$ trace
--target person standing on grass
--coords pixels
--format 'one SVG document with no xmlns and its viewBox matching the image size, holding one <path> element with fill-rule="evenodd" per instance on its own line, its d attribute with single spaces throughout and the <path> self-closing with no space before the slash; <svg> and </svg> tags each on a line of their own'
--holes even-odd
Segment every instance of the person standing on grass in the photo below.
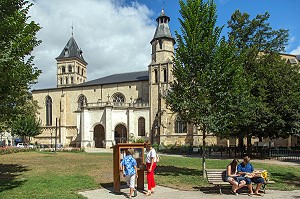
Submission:
<svg viewBox="0 0 300 199">
<path fill-rule="evenodd" d="M 125 177 L 126 182 L 130 189 L 129 193 L 128 198 L 135 197 L 137 196 L 137 191 L 135 188 L 135 179 L 138 177 L 137 172 L 137 163 L 135 159 L 132 156 L 134 152 L 134 150 L 135 149 L 131 148 L 126 151 L 126 155 L 121 162 L 122 168 L 122 172 L 124 179 Z"/>
<path fill-rule="evenodd" d="M 259 193 L 260 189 L 260 188 L 264 182 L 264 179 L 260 177 L 255 177 L 253 174 L 254 168 L 250 162 L 250 157 L 246 156 L 245 156 L 242 163 L 239 164 L 237 168 L 238 174 L 246 178 L 245 179 L 246 183 L 249 190 L 249 196 L 255 195 L 259 196 L 263 196 Z M 254 194 L 253 192 L 252 183 L 253 182 L 257 185 Z"/>
<path fill-rule="evenodd" d="M 145 145 L 147 153 L 146 159 L 147 175 L 148 189 L 146 193 L 146 196 L 149 196 L 154 193 L 154 189 L 156 185 L 155 183 L 154 176 L 154 171 L 156 167 L 156 161 L 157 161 L 156 157 L 156 152 L 155 150 L 150 143 L 151 142 L 146 142 Z"/>
</svg>

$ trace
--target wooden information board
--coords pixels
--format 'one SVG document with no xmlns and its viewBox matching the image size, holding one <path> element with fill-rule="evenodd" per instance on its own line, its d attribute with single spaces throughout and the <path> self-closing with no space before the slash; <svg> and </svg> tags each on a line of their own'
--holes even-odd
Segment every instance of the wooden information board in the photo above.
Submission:
<svg viewBox="0 0 300 199">
<path fill-rule="evenodd" d="M 121 191 L 120 190 L 121 169 L 122 169 L 120 162 L 121 163 L 122 159 L 126 156 L 126 152 L 128 148 L 133 148 L 134 150 L 133 158 L 135 158 L 137 162 L 138 177 L 137 180 L 137 189 L 142 190 L 144 189 L 144 144 L 142 143 L 120 143 L 113 146 L 113 172 L 114 188 L 114 192 L 118 193 Z"/>
</svg>

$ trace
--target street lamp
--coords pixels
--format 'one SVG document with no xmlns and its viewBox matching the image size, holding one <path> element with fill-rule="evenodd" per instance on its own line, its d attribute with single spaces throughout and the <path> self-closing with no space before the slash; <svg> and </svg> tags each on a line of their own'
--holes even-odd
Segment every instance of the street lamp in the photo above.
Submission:
<svg viewBox="0 0 300 199">
<path fill-rule="evenodd" d="M 52 133 L 54 132 L 50 131 L 51 137 L 50 143 L 51 142 L 50 148 L 52 148 Z"/>
<path fill-rule="evenodd" d="M 4 146 L 2 144 L 2 140 L 3 132 L 1 132 L 1 146 Z"/>
</svg>

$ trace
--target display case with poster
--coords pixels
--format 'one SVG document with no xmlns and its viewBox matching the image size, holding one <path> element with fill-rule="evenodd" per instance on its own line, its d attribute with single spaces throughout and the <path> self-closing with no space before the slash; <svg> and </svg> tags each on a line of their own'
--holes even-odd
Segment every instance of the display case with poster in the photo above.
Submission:
<svg viewBox="0 0 300 199">
<path fill-rule="evenodd" d="M 135 158 L 137 162 L 138 173 L 137 186 L 138 189 L 143 190 L 144 188 L 144 144 L 142 143 L 120 143 L 113 146 L 113 169 L 114 187 L 114 191 L 118 193 L 119 191 L 120 193 L 120 176 L 122 167 L 121 166 L 121 162 L 126 155 L 126 151 L 130 148 L 134 148 L 133 158 Z"/>
</svg>

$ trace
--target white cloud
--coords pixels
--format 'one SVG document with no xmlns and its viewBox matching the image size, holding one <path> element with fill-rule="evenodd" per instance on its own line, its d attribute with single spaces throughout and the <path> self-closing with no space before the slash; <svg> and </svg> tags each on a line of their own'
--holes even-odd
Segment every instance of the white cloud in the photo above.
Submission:
<svg viewBox="0 0 300 199">
<path fill-rule="evenodd" d="M 155 21 L 151 19 L 153 13 L 144 5 L 134 2 L 129 5 L 124 3 L 124 0 L 63 0 L 53 0 L 49 1 L 37 0 L 31 8 L 30 13 L 31 19 L 40 24 L 42 28 L 37 35 L 38 39 L 42 40 L 42 44 L 34 50 L 33 54 L 35 58 L 34 62 L 37 67 L 43 71 L 38 80 L 38 84 L 33 87 L 35 89 L 56 87 L 56 62 L 55 58 L 59 55 L 71 36 L 71 27 L 73 22 L 74 30 L 74 37 L 79 47 L 82 49 L 84 58 L 88 63 L 87 69 L 88 73 L 88 81 L 112 74 L 126 72 L 146 70 L 151 58 L 151 49 L 150 42 L 154 34 L 156 26 Z"/>
<path fill-rule="evenodd" d="M 290 52 L 290 54 L 299 55 L 300 55 L 300 46 L 298 46 L 298 47 Z"/>
</svg>

